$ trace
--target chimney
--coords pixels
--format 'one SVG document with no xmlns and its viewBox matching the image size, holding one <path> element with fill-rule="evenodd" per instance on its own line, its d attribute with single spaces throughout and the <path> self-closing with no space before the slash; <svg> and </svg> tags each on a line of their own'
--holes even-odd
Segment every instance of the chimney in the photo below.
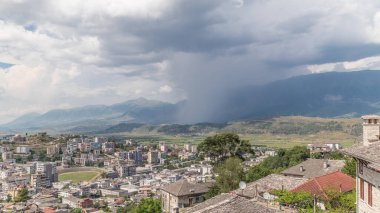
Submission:
<svg viewBox="0 0 380 213">
<path fill-rule="evenodd" d="M 299 169 L 301 173 L 302 172 L 304 171 L 304 167 L 301 165 Z"/>
<path fill-rule="evenodd" d="M 325 169 L 329 168 L 327 167 L 329 166 L 327 161 L 324 161 L 323 164 L 323 168 Z"/>
<path fill-rule="evenodd" d="M 366 116 L 362 116 L 363 124 L 363 145 L 366 146 L 370 145 L 373 142 L 379 141 L 380 129 L 380 116 L 376 115 L 364 115 Z"/>
</svg>

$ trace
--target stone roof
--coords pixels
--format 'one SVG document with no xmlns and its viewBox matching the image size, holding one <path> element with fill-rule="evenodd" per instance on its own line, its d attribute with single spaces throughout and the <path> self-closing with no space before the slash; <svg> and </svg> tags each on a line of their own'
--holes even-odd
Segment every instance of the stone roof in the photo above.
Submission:
<svg viewBox="0 0 380 213">
<path fill-rule="evenodd" d="M 364 119 L 380 119 L 380 116 L 378 115 L 365 115 L 360 118 Z"/>
<path fill-rule="evenodd" d="M 290 190 L 295 188 L 303 183 L 307 182 L 309 180 L 305 178 L 294 177 L 290 176 L 286 176 L 279 174 L 272 174 L 253 182 L 248 183 L 246 188 L 242 192 L 240 189 L 233 191 L 229 193 L 218 195 L 199 204 L 189 209 L 187 209 L 183 212 L 190 213 L 190 212 L 205 213 L 233 212 L 242 213 L 266 213 L 277 212 L 277 210 L 261 205 L 261 203 L 256 202 L 254 198 L 256 197 L 257 193 L 267 192 L 274 189 L 283 189 Z"/>
<path fill-rule="evenodd" d="M 226 213 L 224 212 L 233 213 L 272 213 L 281 212 L 281 211 L 273 208 L 267 207 L 261 203 L 257 202 L 252 199 L 234 194 L 222 194 L 217 196 L 195 206 L 184 210 L 183 213 Z"/>
<path fill-rule="evenodd" d="M 290 191 L 297 192 L 307 192 L 313 195 L 317 195 L 319 197 L 323 199 L 327 199 L 329 197 L 325 194 L 329 190 L 334 190 L 334 191 L 343 193 L 351 191 L 355 188 L 355 179 L 339 171 L 337 171 L 332 173 L 318 177 L 316 177 L 299 186 L 292 190 Z"/>
<path fill-rule="evenodd" d="M 380 164 L 380 152 L 379 154 L 380 146 L 380 142 L 375 142 L 373 143 L 372 143 L 367 146 L 365 146 L 361 144 L 357 144 L 345 149 L 341 150 L 342 153 L 348 155 L 352 156 L 352 157 L 361 159 L 365 161 L 370 162 L 374 164 Z"/>
<path fill-rule="evenodd" d="M 235 190 L 236 192 L 241 193 L 243 193 L 244 196 L 248 196 L 252 197 L 256 196 L 256 188 L 258 193 L 267 192 L 276 189 L 282 189 L 289 190 L 293 189 L 302 184 L 306 182 L 309 179 L 304 178 L 288 176 L 286 176 L 279 174 L 272 174 L 253 182 L 247 184 L 247 187 L 241 192 L 241 190 Z"/>
<path fill-rule="evenodd" d="M 297 176 L 307 178 L 311 178 L 320 176 L 337 171 L 339 171 L 343 168 L 345 164 L 345 160 L 334 160 L 314 159 L 309 159 L 299 164 L 289 168 L 280 173 L 287 175 Z M 323 165 L 327 160 L 328 167 L 326 168 L 325 169 Z M 300 169 L 301 165 L 303 168 L 302 172 Z"/>
<path fill-rule="evenodd" d="M 161 190 L 165 191 L 173 195 L 178 196 L 182 196 L 195 194 L 199 194 L 206 193 L 211 185 L 206 183 L 189 183 L 185 178 L 174 183 L 161 187 Z"/>
</svg>

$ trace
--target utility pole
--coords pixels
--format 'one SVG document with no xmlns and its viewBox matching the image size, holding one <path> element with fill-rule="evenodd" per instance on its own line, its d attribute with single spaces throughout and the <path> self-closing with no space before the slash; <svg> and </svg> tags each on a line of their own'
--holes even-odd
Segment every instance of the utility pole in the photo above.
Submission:
<svg viewBox="0 0 380 213">
<path fill-rule="evenodd" d="M 313 200 L 313 213 L 316 213 L 316 207 L 317 203 L 316 196 L 314 193 Z"/>
</svg>

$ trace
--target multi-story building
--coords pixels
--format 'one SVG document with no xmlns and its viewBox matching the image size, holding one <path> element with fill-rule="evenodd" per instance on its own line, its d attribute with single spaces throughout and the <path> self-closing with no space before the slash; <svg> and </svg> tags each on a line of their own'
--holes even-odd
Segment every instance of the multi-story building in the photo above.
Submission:
<svg viewBox="0 0 380 213">
<path fill-rule="evenodd" d="M 136 166 L 131 164 L 121 164 L 117 166 L 117 170 L 119 177 L 127 177 L 132 176 L 136 174 Z"/>
<path fill-rule="evenodd" d="M 13 161 L 12 162 L 14 161 L 13 157 L 13 153 L 9 151 L 5 152 L 2 153 L 2 158 L 3 162 L 9 162 Z"/>
<path fill-rule="evenodd" d="M 106 142 L 102 144 L 102 151 L 106 153 L 113 153 L 115 148 L 115 143 L 113 142 Z"/>
<path fill-rule="evenodd" d="M 149 164 L 157 164 L 161 161 L 159 159 L 158 152 L 156 151 L 149 151 L 148 154 L 148 158 L 147 160 Z"/>
<path fill-rule="evenodd" d="M 127 160 L 129 155 L 128 156 L 128 152 L 124 151 L 120 152 L 116 152 L 115 155 L 118 159 L 119 160 Z"/>
<path fill-rule="evenodd" d="M 342 150 L 342 153 L 352 156 L 357 161 L 356 176 L 356 212 L 361 213 L 375 213 L 380 212 L 380 152 L 379 154 L 380 146 L 380 116 L 374 115 L 367 115 L 362 117 L 363 121 L 363 139 L 362 143 L 353 146 Z"/>
<path fill-rule="evenodd" d="M 134 161 L 133 162 L 137 165 L 141 165 L 143 161 L 142 152 L 140 148 L 135 148 L 137 149 L 128 152 L 128 160 Z"/>
<path fill-rule="evenodd" d="M 107 142 L 107 138 L 103 137 L 95 137 L 94 140 L 94 142 L 102 144 L 103 143 Z"/>
<path fill-rule="evenodd" d="M 61 148 L 59 144 L 55 144 L 57 145 L 51 145 L 46 148 L 47 155 L 50 156 L 55 155 L 53 154 L 58 154 L 60 152 L 60 148 Z"/>
<path fill-rule="evenodd" d="M 57 182 L 58 180 L 58 175 L 56 167 L 56 164 L 52 162 L 37 162 L 36 167 L 36 174 L 41 174 L 45 175 L 47 179 L 49 179 L 51 183 L 53 182 Z"/>
<path fill-rule="evenodd" d="M 160 142 L 159 147 L 160 151 L 163 152 L 168 152 L 168 144 L 167 146 L 164 142 Z"/>
<path fill-rule="evenodd" d="M 192 145 L 190 144 L 184 144 L 184 150 L 185 150 L 189 152 L 191 151 L 191 149 Z"/>
<path fill-rule="evenodd" d="M 90 152 L 91 150 L 91 143 L 87 142 L 81 142 L 83 143 L 79 143 L 78 146 L 79 150 L 82 152 Z"/>
<path fill-rule="evenodd" d="M 72 139 L 72 141 L 71 139 L 68 143 L 67 141 L 67 145 L 66 152 L 71 154 L 76 152 L 78 148 L 78 144 L 77 140 Z"/>
<path fill-rule="evenodd" d="M 191 148 L 191 152 L 193 153 L 197 153 L 197 145 L 192 145 Z"/>
<path fill-rule="evenodd" d="M 27 146 L 18 146 L 17 148 L 16 146 L 16 150 L 15 152 L 19 154 L 29 154 L 31 150 L 31 147 Z"/>
</svg>

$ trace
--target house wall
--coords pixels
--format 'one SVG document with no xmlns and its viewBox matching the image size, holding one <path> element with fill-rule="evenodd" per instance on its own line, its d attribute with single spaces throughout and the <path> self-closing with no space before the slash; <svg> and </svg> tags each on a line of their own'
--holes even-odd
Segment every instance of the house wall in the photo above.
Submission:
<svg viewBox="0 0 380 213">
<path fill-rule="evenodd" d="M 363 165 L 363 172 L 362 174 L 358 173 L 359 169 L 357 167 L 357 173 L 356 184 L 357 212 L 360 213 L 376 213 L 380 212 L 380 173 L 374 171 L 368 168 Z M 372 184 L 372 205 L 371 207 L 368 203 L 368 183 Z M 360 179 L 364 180 L 364 199 L 360 199 Z M 356 164 L 359 165 L 359 163 Z"/>
<path fill-rule="evenodd" d="M 359 178 L 361 178 L 375 186 L 380 186 L 380 173 L 368 168 L 364 165 L 363 166 L 363 172 L 362 174 L 358 173 Z M 356 164 L 359 165 L 359 163 Z"/>
<path fill-rule="evenodd" d="M 190 207 L 190 203 L 189 202 L 192 197 L 192 199 L 193 201 L 191 206 L 193 205 L 204 201 L 204 199 L 203 195 L 198 195 L 184 196 L 178 197 L 171 194 L 165 191 L 161 191 L 161 197 L 162 207 L 165 213 L 166 212 L 171 213 L 175 213 L 174 208 L 183 208 Z"/>
</svg>

